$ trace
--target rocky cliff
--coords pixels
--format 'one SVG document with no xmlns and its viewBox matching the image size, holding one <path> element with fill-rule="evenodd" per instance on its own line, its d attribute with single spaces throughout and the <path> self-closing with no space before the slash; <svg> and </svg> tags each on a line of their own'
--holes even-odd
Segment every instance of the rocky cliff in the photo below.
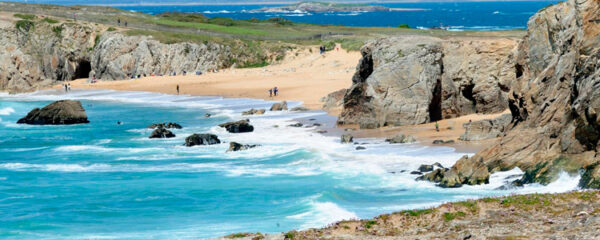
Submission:
<svg viewBox="0 0 600 240">
<path fill-rule="evenodd" d="M 65 81 L 81 78 L 88 78 L 94 73 L 97 79 L 109 80 L 124 79 L 134 75 L 167 74 L 173 72 L 181 73 L 183 71 L 191 72 L 218 69 L 226 66 L 231 54 L 229 47 L 211 43 L 201 44 L 184 43 L 170 44 L 164 44 L 146 37 L 136 36 L 126 36 L 117 32 L 109 32 L 101 25 L 83 22 L 63 21 L 50 21 L 37 17 L 32 20 L 0 20 L 0 76 L 0 89 L 12 92 L 30 91 L 53 84 L 57 81 Z"/>
<path fill-rule="evenodd" d="M 516 49 L 518 41 L 513 39 L 493 39 L 459 38 L 446 39 L 418 36 L 406 36 L 401 37 L 378 39 L 367 44 L 361 49 L 363 57 L 360 61 L 353 82 L 344 99 L 344 108 L 339 121 L 343 124 L 359 124 L 361 128 L 375 128 L 379 127 L 418 124 L 474 113 L 491 113 L 503 111 L 508 106 L 507 95 L 511 84 L 516 78 L 517 74 L 514 70 Z"/>
<path fill-rule="evenodd" d="M 585 188 L 600 188 L 600 156 L 598 155 L 600 135 L 600 29 L 600 0 L 570 0 L 542 10 L 528 21 L 528 34 L 520 45 L 516 61 L 515 70 L 518 79 L 511 87 L 508 102 L 512 117 L 512 124 L 498 144 L 480 152 L 471 158 L 465 157 L 459 160 L 439 181 L 441 186 L 450 187 L 457 187 L 463 184 L 478 184 L 487 182 L 491 173 L 508 170 L 518 167 L 526 172 L 524 176 L 517 184 L 537 182 L 548 183 L 556 179 L 559 172 L 564 171 L 574 174 L 583 173 L 580 185 Z"/>
</svg>

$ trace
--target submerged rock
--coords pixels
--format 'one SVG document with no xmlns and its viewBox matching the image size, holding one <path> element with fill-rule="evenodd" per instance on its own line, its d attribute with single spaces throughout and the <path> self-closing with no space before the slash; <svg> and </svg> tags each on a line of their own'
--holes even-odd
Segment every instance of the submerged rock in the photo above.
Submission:
<svg viewBox="0 0 600 240">
<path fill-rule="evenodd" d="M 177 136 L 170 131 L 164 128 L 157 128 L 150 134 L 149 138 L 172 138 Z"/>
<path fill-rule="evenodd" d="M 290 127 L 301 127 L 304 125 L 301 123 L 296 123 L 288 125 Z"/>
<path fill-rule="evenodd" d="M 418 169 L 420 172 L 428 172 L 433 171 L 434 167 L 433 165 L 422 164 Z"/>
<path fill-rule="evenodd" d="M 456 142 L 453 140 L 435 140 L 431 143 L 434 144 L 438 145 L 441 144 L 452 144 Z"/>
<path fill-rule="evenodd" d="M 241 151 L 246 150 L 260 146 L 261 145 L 254 145 L 242 144 L 235 142 L 230 142 L 230 146 L 228 150 L 226 151 L 228 152 Z"/>
<path fill-rule="evenodd" d="M 359 146 L 354 149 L 358 150 L 366 150 L 366 147 Z"/>
<path fill-rule="evenodd" d="M 212 134 L 195 134 L 188 136 L 185 140 L 185 146 L 190 147 L 200 145 L 209 145 L 220 144 L 221 142 L 216 135 Z"/>
<path fill-rule="evenodd" d="M 61 100 L 52 103 L 42 108 L 36 108 L 31 111 L 24 117 L 17 121 L 18 124 L 45 125 L 63 125 L 76 124 L 89 123 L 86 112 L 79 101 L 65 100 Z"/>
<path fill-rule="evenodd" d="M 290 111 L 294 111 L 301 112 L 307 111 L 311 110 L 307 108 L 302 106 L 297 106 L 299 107 L 295 107 L 290 110 Z"/>
<path fill-rule="evenodd" d="M 288 110 L 287 102 L 286 101 L 282 101 L 284 102 L 278 103 L 273 104 L 271 108 L 270 107 L 270 111 L 279 111 Z"/>
<path fill-rule="evenodd" d="M 225 128 L 228 132 L 233 133 L 238 133 L 253 132 L 254 128 L 252 125 L 250 125 L 248 120 L 242 120 L 234 122 L 229 122 L 221 124 L 218 126 Z"/>
</svg>

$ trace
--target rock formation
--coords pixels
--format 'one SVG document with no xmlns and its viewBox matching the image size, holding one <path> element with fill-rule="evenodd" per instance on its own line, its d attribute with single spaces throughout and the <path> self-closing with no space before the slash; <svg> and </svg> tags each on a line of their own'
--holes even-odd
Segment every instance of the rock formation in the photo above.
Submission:
<svg viewBox="0 0 600 240">
<path fill-rule="evenodd" d="M 253 108 L 247 111 L 242 112 L 242 115 L 262 115 L 267 111 L 264 109 L 255 109 Z"/>
<path fill-rule="evenodd" d="M 487 119 L 464 124 L 465 132 L 459 139 L 463 141 L 476 141 L 496 138 L 502 136 L 503 132 L 508 128 L 512 120 L 512 114 L 505 114 L 495 119 Z"/>
<path fill-rule="evenodd" d="M 248 120 L 242 120 L 234 122 L 229 122 L 221 124 L 218 126 L 225 128 L 228 132 L 233 133 L 239 133 L 252 132 L 254 131 L 254 127 L 250 124 Z"/>
<path fill-rule="evenodd" d="M 42 108 L 43 109 L 36 108 L 31 111 L 24 117 L 17 121 L 18 124 L 45 125 L 61 125 L 74 124 L 89 123 L 86 112 L 79 101 L 65 100 L 60 100 L 52 103 Z"/>
<path fill-rule="evenodd" d="M 274 103 L 270 109 L 270 111 L 279 111 L 288 110 L 287 103 L 288 102 L 284 101 L 280 103 Z"/>
<path fill-rule="evenodd" d="M 389 144 L 406 143 L 412 143 L 416 142 L 416 138 L 415 137 L 410 135 L 401 134 L 387 139 L 384 141 L 391 143 Z"/>
<path fill-rule="evenodd" d="M 227 60 L 232 57 L 229 47 L 212 43 L 200 44 L 186 43 L 164 44 L 150 38 L 141 36 L 126 36 L 117 32 L 106 32 L 103 27 L 96 24 L 78 21 L 78 22 L 51 23 L 44 21 L 39 17 L 33 20 L 22 20 L 31 24 L 19 27 L 14 23 L 0 24 L 0 59 L 0 90 L 6 90 L 12 92 L 32 91 L 42 87 L 47 87 L 59 81 L 68 81 L 80 78 L 88 78 L 95 74 L 96 79 L 109 80 L 126 79 L 136 75 L 166 74 L 185 71 L 189 72 L 204 71 L 222 68 L 227 66 Z"/>
<path fill-rule="evenodd" d="M 155 129 L 150 135 L 149 138 L 172 138 L 176 137 L 176 135 L 170 131 L 164 128 L 158 127 L 160 128 Z"/>
<path fill-rule="evenodd" d="M 260 146 L 258 145 L 254 145 L 242 144 L 235 142 L 230 142 L 230 146 L 227 152 L 231 152 L 247 150 L 253 148 Z"/>
<path fill-rule="evenodd" d="M 148 126 L 148 128 L 153 129 L 159 128 L 174 129 L 182 129 L 182 126 L 179 124 L 171 122 L 167 122 L 169 123 L 159 123 L 153 124 Z"/>
<path fill-rule="evenodd" d="M 341 136 L 341 143 L 352 143 L 353 141 L 354 136 L 353 138 L 353 136 L 348 134 L 345 134 Z"/>
<path fill-rule="evenodd" d="M 408 36 L 404 37 L 384 38 L 366 44 L 361 50 L 363 56 L 360 61 L 353 79 L 353 84 L 347 91 L 344 98 L 344 108 L 339 120 L 339 124 L 359 124 L 361 128 L 373 128 L 426 123 L 473 113 L 493 113 L 502 111 L 507 108 L 507 95 L 510 84 L 516 79 L 514 55 L 518 41 L 510 39 L 465 39 L 455 38 L 444 40 L 438 38 L 418 36 Z"/>
<path fill-rule="evenodd" d="M 508 101 L 512 116 L 513 127 L 508 130 L 498 144 L 482 151 L 470 158 L 466 157 L 459 160 L 438 182 L 444 187 L 457 187 L 463 184 L 479 184 L 488 182 L 490 173 L 509 170 L 518 167 L 526 172 L 524 176 L 517 184 L 537 182 L 545 184 L 556 179 L 559 172 L 564 171 L 574 174 L 582 171 L 583 175 L 580 182 L 581 187 L 600 188 L 600 157 L 597 152 L 600 148 L 598 144 L 600 137 L 600 71 L 600 2 L 596 0 L 583 1 L 569 0 L 544 9 L 532 17 L 528 23 L 528 34 L 520 45 L 516 64 L 514 70 L 518 79 L 512 86 Z"/>
<path fill-rule="evenodd" d="M 216 135 L 210 134 L 195 134 L 188 136 L 185 140 L 185 146 L 190 147 L 200 145 L 209 145 L 220 144 L 221 142 Z"/>
</svg>

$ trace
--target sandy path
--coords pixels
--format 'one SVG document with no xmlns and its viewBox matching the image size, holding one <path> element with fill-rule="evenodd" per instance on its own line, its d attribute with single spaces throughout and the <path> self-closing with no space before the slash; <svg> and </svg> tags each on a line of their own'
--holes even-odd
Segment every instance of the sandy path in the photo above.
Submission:
<svg viewBox="0 0 600 240">
<path fill-rule="evenodd" d="M 181 94 L 218 96 L 278 100 L 290 100 L 303 101 L 305 106 L 312 109 L 321 109 L 322 105 L 321 98 L 337 90 L 350 87 L 353 73 L 360 58 L 360 52 L 347 52 L 341 49 L 328 52 L 324 55 L 320 55 L 317 47 L 313 47 L 311 52 L 306 49 L 289 54 L 281 63 L 261 68 L 243 69 L 228 69 L 215 73 L 206 73 L 200 76 L 189 74 L 185 76 L 173 76 L 151 77 L 131 80 L 113 81 L 101 81 L 95 84 L 89 84 L 87 79 L 81 79 L 71 82 L 72 88 L 87 89 L 107 89 L 158 92 L 176 94 L 176 86 L 180 85 Z M 281 91 L 279 96 L 270 98 L 267 90 L 276 86 Z"/>
</svg>

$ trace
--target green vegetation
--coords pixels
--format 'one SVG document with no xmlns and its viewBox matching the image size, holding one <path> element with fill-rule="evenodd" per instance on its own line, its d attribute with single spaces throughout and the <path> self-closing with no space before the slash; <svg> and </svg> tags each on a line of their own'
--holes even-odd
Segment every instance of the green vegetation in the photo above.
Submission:
<svg viewBox="0 0 600 240">
<path fill-rule="evenodd" d="M 402 24 L 398 26 L 398 28 L 405 29 L 410 29 L 411 27 L 407 24 Z"/>
<path fill-rule="evenodd" d="M 287 240 L 293 240 L 295 237 L 296 232 L 295 231 L 291 231 L 284 234 L 284 239 Z"/>
<path fill-rule="evenodd" d="M 370 221 L 366 221 L 364 224 L 364 227 L 368 229 L 370 229 L 372 226 L 377 225 L 377 221 L 373 220 L 368 220 Z"/>
<path fill-rule="evenodd" d="M 41 20 L 50 24 L 55 24 L 60 22 L 57 20 L 46 17 L 43 19 Z"/>
<path fill-rule="evenodd" d="M 418 210 L 407 210 L 400 213 L 408 214 L 410 216 L 417 217 L 424 214 L 429 214 L 433 212 L 433 209 L 422 209 Z"/>
<path fill-rule="evenodd" d="M 20 20 L 16 22 L 16 28 L 21 31 L 28 32 L 32 29 L 33 29 L 35 25 L 32 21 L 26 20 Z"/>
<path fill-rule="evenodd" d="M 35 15 L 29 14 L 25 14 L 17 13 L 13 15 L 14 17 L 26 20 L 33 20 L 37 17 Z"/>
<path fill-rule="evenodd" d="M 242 238 L 246 237 L 250 235 L 249 233 L 234 233 L 236 234 L 231 234 L 224 237 L 226 238 L 233 239 L 238 238 Z"/>
<path fill-rule="evenodd" d="M 55 34 L 58 37 L 62 37 L 62 32 L 63 28 L 60 26 L 54 26 L 52 29 L 52 30 Z"/>
<path fill-rule="evenodd" d="M 467 214 L 461 211 L 457 211 L 459 212 L 447 212 L 443 214 L 443 217 L 446 222 L 451 221 L 457 218 L 458 217 L 463 217 Z"/>
<path fill-rule="evenodd" d="M 105 31 L 111 32 L 116 31 L 116 28 L 112 27 L 110 27 Z"/>
</svg>

